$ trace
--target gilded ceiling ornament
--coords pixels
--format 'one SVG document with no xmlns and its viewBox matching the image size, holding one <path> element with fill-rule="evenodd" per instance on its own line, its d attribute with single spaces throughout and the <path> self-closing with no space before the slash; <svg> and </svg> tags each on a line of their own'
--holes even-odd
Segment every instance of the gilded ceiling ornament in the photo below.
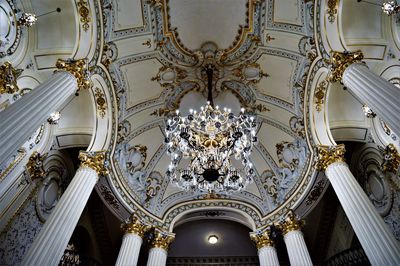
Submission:
<svg viewBox="0 0 400 266">
<path fill-rule="evenodd" d="M 17 83 L 17 79 L 21 74 L 23 70 L 21 69 L 14 69 L 10 62 L 5 62 L 4 64 L 0 66 L 0 94 L 9 93 L 7 94 L 12 94 L 18 91 L 19 89 Z"/>
<path fill-rule="evenodd" d="M 151 40 L 149 39 L 147 39 L 145 43 L 144 41 L 142 44 L 143 46 L 147 46 L 147 48 L 151 48 L 152 44 L 151 45 Z"/>
<path fill-rule="evenodd" d="M 363 60 L 363 55 L 361 51 L 357 51 L 353 52 L 346 51 L 342 52 L 332 51 L 330 60 L 327 61 L 330 65 L 330 73 L 328 78 L 330 82 L 341 82 L 345 71 L 348 66 L 354 63 L 361 62 L 362 58 Z"/>
<path fill-rule="evenodd" d="M 160 108 L 158 109 L 157 109 L 151 113 L 150 114 L 150 115 L 155 116 L 160 116 L 158 117 L 165 116 L 176 111 L 176 109 Z"/>
<path fill-rule="evenodd" d="M 103 118 L 105 117 L 107 107 L 106 100 L 103 93 L 99 88 L 95 88 L 95 99 L 97 108 L 97 112 L 100 117 Z"/>
<path fill-rule="evenodd" d="M 388 144 L 390 145 L 387 145 L 383 153 L 384 158 L 383 167 L 384 172 L 388 172 L 397 173 L 400 165 L 400 155 L 399 153 L 393 144 Z"/>
<path fill-rule="evenodd" d="M 270 111 L 270 109 L 269 109 L 263 104 L 254 104 L 246 108 L 247 111 L 252 112 L 262 113 L 263 112 Z"/>
<path fill-rule="evenodd" d="M 89 89 L 92 87 L 92 83 L 90 79 L 90 72 L 89 72 L 87 59 L 79 59 L 75 60 L 71 59 L 66 60 L 58 59 L 56 63 L 56 68 L 60 70 L 66 71 L 74 75 L 77 80 L 78 86 L 78 91 L 84 89 Z"/>
<path fill-rule="evenodd" d="M 277 38 L 271 37 L 271 35 L 270 34 L 266 34 L 266 43 L 272 42 L 271 41 L 276 39 Z"/>
<path fill-rule="evenodd" d="M 36 151 L 32 153 L 32 154 L 29 158 L 29 159 L 26 165 L 27 170 L 32 180 L 36 179 L 40 179 L 44 177 L 45 177 L 46 173 L 43 163 L 47 156 L 47 154 L 42 155 Z"/>
<path fill-rule="evenodd" d="M 161 248 L 167 251 L 168 251 L 169 245 L 171 244 L 175 237 L 174 235 L 171 235 L 163 232 L 157 231 L 156 230 L 155 237 L 152 242 L 151 246 L 157 248 Z"/>
<path fill-rule="evenodd" d="M 335 21 L 337 13 L 337 8 L 339 0 L 327 0 L 327 4 L 328 8 L 327 10 L 328 18 L 329 22 L 332 23 Z"/>
<path fill-rule="evenodd" d="M 131 219 L 132 220 L 128 223 L 123 224 L 121 227 L 125 233 L 135 234 L 143 238 L 144 234 L 152 228 L 151 226 L 144 223 L 136 217 L 132 215 Z"/>
<path fill-rule="evenodd" d="M 314 98 L 314 102 L 315 108 L 319 113 L 322 109 L 323 104 L 324 106 L 326 92 L 328 84 L 327 81 L 324 80 L 319 83 L 315 91 Z"/>
<path fill-rule="evenodd" d="M 172 67 L 162 66 L 159 70 L 156 76 L 151 78 L 152 81 L 156 81 L 163 87 L 167 87 L 171 85 L 175 86 L 179 85 L 181 81 L 187 77 L 187 72 L 184 70 L 177 67 Z"/>
<path fill-rule="evenodd" d="M 345 162 L 344 156 L 345 152 L 345 147 L 344 143 L 339 145 L 333 146 L 327 146 L 319 145 L 317 146 L 318 156 L 318 161 L 316 167 L 319 171 L 326 170 L 328 166 L 334 163 L 339 162 Z"/>
<path fill-rule="evenodd" d="M 262 78 L 265 77 L 266 79 L 270 75 L 264 72 L 263 71 L 258 63 L 249 63 L 247 64 L 243 64 L 232 70 L 232 75 L 237 77 L 241 79 L 240 80 L 245 82 L 245 81 L 253 83 L 259 83 Z"/>
<path fill-rule="evenodd" d="M 300 231 L 301 229 L 304 225 L 305 224 L 303 220 L 301 220 L 297 217 L 293 211 L 294 210 L 289 210 L 288 216 L 286 217 L 285 221 L 281 222 L 279 226 L 282 231 L 283 235 L 285 235 L 290 232 L 293 231 Z"/>
<path fill-rule="evenodd" d="M 96 171 L 98 175 L 105 176 L 109 173 L 108 172 L 105 166 L 105 152 L 103 151 L 95 152 L 91 152 L 81 151 L 78 157 L 81 162 L 81 167 L 87 167 L 91 168 Z"/>
<path fill-rule="evenodd" d="M 79 0 L 79 2 L 77 2 L 78 12 L 80 16 L 80 22 L 81 20 L 83 30 L 86 31 L 88 30 L 90 25 L 89 23 L 91 20 L 90 16 L 89 15 L 89 6 L 87 1 L 85 0 Z"/>
<path fill-rule="evenodd" d="M 271 231 L 272 230 L 268 229 L 261 233 L 251 233 L 250 236 L 251 240 L 255 243 L 258 250 L 264 247 L 272 247 L 274 246 L 274 242 L 272 238 L 271 237 Z"/>
</svg>

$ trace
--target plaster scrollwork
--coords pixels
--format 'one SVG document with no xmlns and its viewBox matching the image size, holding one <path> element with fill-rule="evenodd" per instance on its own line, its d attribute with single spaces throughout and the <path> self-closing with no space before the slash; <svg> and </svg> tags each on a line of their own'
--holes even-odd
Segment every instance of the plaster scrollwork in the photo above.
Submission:
<svg viewBox="0 0 400 266">
<path fill-rule="evenodd" d="M 297 134 L 300 138 L 304 138 L 306 136 L 305 132 L 304 123 L 303 119 L 296 116 L 293 116 L 289 121 L 289 123 L 291 130 Z"/>
<path fill-rule="evenodd" d="M 317 112 L 321 112 L 325 103 L 325 99 L 328 86 L 328 82 L 324 80 L 320 82 L 317 87 L 314 94 L 314 105 Z"/>
<path fill-rule="evenodd" d="M 0 94 L 8 93 L 9 94 L 13 94 L 19 91 L 19 89 L 17 83 L 17 78 L 21 75 L 22 71 L 21 69 L 16 69 L 12 66 L 10 62 L 5 62 L 4 64 L 0 66 Z"/>
<path fill-rule="evenodd" d="M 131 125 L 129 121 L 125 120 L 118 125 L 118 138 L 117 142 L 119 143 L 121 142 L 130 134 L 131 130 Z"/>
<path fill-rule="evenodd" d="M 278 190 L 279 182 L 278 178 L 274 173 L 274 172 L 270 170 L 265 170 L 261 175 L 261 182 L 262 182 L 264 187 L 273 200 L 276 205 L 277 202 Z"/>
<path fill-rule="evenodd" d="M 43 169 L 46 174 L 42 176 L 37 188 L 36 197 L 35 207 L 37 215 L 41 222 L 45 222 L 50 215 L 56 205 L 64 192 L 73 176 L 73 166 L 71 161 L 63 153 L 56 151 L 51 151 L 46 157 L 43 161 Z"/>
<path fill-rule="evenodd" d="M 116 60 L 118 56 L 118 52 L 117 47 L 114 42 L 109 42 L 105 44 L 104 43 L 103 52 L 101 58 L 101 63 L 107 68 L 109 67 L 112 62 Z"/>
</svg>

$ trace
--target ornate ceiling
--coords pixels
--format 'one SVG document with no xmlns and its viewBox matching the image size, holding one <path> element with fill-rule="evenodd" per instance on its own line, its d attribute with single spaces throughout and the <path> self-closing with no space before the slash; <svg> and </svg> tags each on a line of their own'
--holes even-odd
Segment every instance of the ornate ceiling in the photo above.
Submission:
<svg viewBox="0 0 400 266">
<path fill-rule="evenodd" d="M 296 208 L 314 183 L 316 174 L 312 167 L 314 160 L 311 143 L 305 126 L 308 122 L 305 114 L 304 89 L 310 65 L 317 55 L 313 34 L 313 5 L 300 0 L 281 1 L 235 0 L 212 1 L 208 0 L 190 2 L 181 0 L 130 1 L 126 0 L 103 4 L 105 47 L 102 62 L 106 65 L 113 80 L 118 106 L 116 136 L 111 152 L 110 176 L 106 183 L 103 179 L 98 187 L 103 196 L 108 195 L 110 203 L 113 191 L 126 208 L 113 208 L 122 219 L 133 212 L 168 230 L 176 217 L 190 210 L 209 208 L 230 208 L 250 217 L 254 222 L 255 230 L 277 219 L 290 208 Z M 257 178 L 242 192 L 233 194 L 209 195 L 185 192 L 175 187 L 164 177 L 169 161 L 164 144 L 164 120 L 168 113 L 177 109 L 186 114 L 190 108 L 197 109 L 206 102 L 206 83 L 203 67 L 209 64 L 214 65 L 214 97 L 217 104 L 237 111 L 243 106 L 256 115 L 259 126 L 257 134 L 259 141 L 252 154 L 252 160 L 257 171 Z"/>
</svg>

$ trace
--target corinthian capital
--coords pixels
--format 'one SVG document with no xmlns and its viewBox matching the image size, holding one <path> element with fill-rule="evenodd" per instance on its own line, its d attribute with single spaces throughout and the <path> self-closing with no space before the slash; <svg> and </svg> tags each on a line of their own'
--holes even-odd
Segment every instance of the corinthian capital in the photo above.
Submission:
<svg viewBox="0 0 400 266">
<path fill-rule="evenodd" d="M 144 223 L 136 217 L 134 216 L 132 216 L 131 221 L 128 223 L 122 225 L 122 228 L 126 234 L 127 233 L 135 234 L 143 238 L 144 234 L 151 229 L 151 226 L 148 225 Z"/>
<path fill-rule="evenodd" d="M 264 232 L 260 233 L 252 233 L 251 232 L 250 237 L 253 242 L 255 242 L 257 249 L 261 249 L 261 248 L 269 246 L 273 247 L 274 246 L 274 242 L 272 238 L 271 237 L 271 231 L 270 229 L 266 229 Z"/>
<path fill-rule="evenodd" d="M 297 218 L 293 210 L 290 210 L 287 217 L 286 218 L 280 225 L 283 235 L 284 235 L 292 231 L 300 231 L 301 229 L 304 225 L 304 221 Z"/>
<path fill-rule="evenodd" d="M 363 55 L 361 51 L 357 51 L 353 52 L 346 51 L 342 52 L 332 51 L 331 53 L 331 57 L 329 61 L 330 67 L 330 73 L 329 78 L 328 76 L 330 82 L 341 82 L 343 77 L 343 75 L 347 67 L 354 63 L 359 62 L 363 59 Z"/>
<path fill-rule="evenodd" d="M 57 69 L 69 72 L 70 73 L 77 79 L 78 86 L 78 90 L 86 89 L 90 89 L 92 87 L 92 83 L 90 79 L 90 72 L 89 72 L 87 59 L 82 59 L 74 60 L 70 59 L 66 60 L 58 59 L 56 63 L 56 65 Z"/>
<path fill-rule="evenodd" d="M 105 166 L 105 153 L 104 151 L 94 152 L 87 152 L 81 151 L 78 158 L 81 162 L 81 167 L 87 167 L 91 168 L 97 172 L 98 174 L 103 176 L 108 174 L 108 172 Z"/>
<path fill-rule="evenodd" d="M 341 145 L 331 146 L 324 146 L 320 145 L 317 147 L 318 155 L 317 169 L 321 171 L 326 170 L 328 166 L 336 162 L 345 162 L 344 156 L 345 152 L 345 148 L 344 144 L 339 144 Z"/>
<path fill-rule="evenodd" d="M 400 165 L 400 155 L 399 153 L 393 144 L 389 144 L 385 149 L 383 153 L 384 157 L 383 170 L 386 172 L 390 172 L 397 173 L 398 170 Z"/>
<path fill-rule="evenodd" d="M 174 235 L 170 234 L 164 232 L 156 231 L 155 236 L 152 243 L 152 247 L 161 248 L 167 251 L 169 247 L 170 243 L 171 244 L 175 237 Z"/>
</svg>

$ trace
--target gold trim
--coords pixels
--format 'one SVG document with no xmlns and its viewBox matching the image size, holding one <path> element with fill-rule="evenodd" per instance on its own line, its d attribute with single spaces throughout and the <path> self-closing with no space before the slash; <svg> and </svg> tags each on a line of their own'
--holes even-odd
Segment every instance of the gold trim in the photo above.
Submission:
<svg viewBox="0 0 400 266">
<path fill-rule="evenodd" d="M 384 172 L 388 172 L 397 173 L 398 170 L 400 165 L 400 155 L 399 153 L 393 144 L 388 144 L 390 145 L 387 145 L 383 153 L 384 156 L 383 169 Z"/>
<path fill-rule="evenodd" d="M 89 22 L 91 22 L 91 19 L 89 15 L 90 11 L 89 12 L 88 2 L 85 0 L 79 0 L 79 2 L 77 2 L 78 12 L 80 16 L 80 21 L 82 24 L 83 22 L 82 27 L 85 32 L 89 29 L 90 25 Z"/>
<path fill-rule="evenodd" d="M 324 80 L 320 82 L 317 87 L 314 94 L 314 105 L 317 112 L 321 112 L 322 110 L 322 106 L 323 106 L 325 102 L 325 98 L 328 85 L 328 83 Z"/>
<path fill-rule="evenodd" d="M 344 156 L 345 152 L 345 145 L 343 144 L 339 144 L 341 145 L 331 146 L 317 145 L 318 159 L 318 161 L 316 167 L 319 171 L 326 170 L 328 166 L 334 163 L 339 162 L 345 162 Z"/>
</svg>

